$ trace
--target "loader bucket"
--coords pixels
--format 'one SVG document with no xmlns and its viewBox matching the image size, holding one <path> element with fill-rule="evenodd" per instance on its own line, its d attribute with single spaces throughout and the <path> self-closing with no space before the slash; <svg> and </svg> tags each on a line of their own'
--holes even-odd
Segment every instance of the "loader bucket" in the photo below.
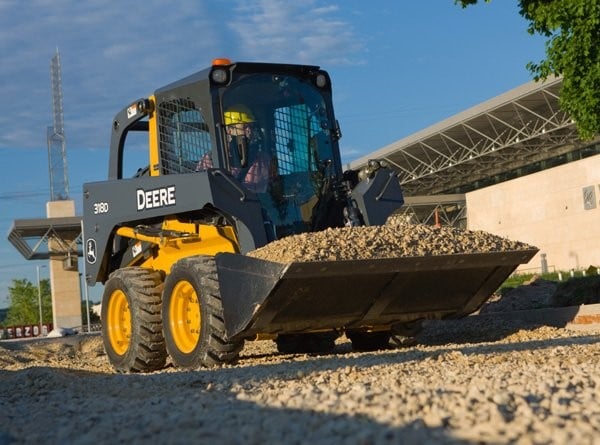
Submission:
<svg viewBox="0 0 600 445">
<path fill-rule="evenodd" d="M 216 256 L 216 261 L 224 313 L 226 333 L 230 339 L 249 338 L 257 334 L 299 333 L 319 330 L 381 326 L 420 319 L 459 318 L 477 310 L 521 263 L 526 263 L 537 253 L 537 249 L 484 253 L 342 261 L 275 263 L 238 254 L 223 253 Z"/>
</svg>

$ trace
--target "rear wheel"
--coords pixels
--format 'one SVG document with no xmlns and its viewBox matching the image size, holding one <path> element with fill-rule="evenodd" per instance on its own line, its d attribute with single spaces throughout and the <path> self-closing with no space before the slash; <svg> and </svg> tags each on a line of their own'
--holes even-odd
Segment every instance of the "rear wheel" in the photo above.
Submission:
<svg viewBox="0 0 600 445">
<path fill-rule="evenodd" d="M 329 332 L 324 332 L 300 334 L 284 334 L 280 335 L 274 340 L 277 346 L 278 352 L 287 354 L 300 353 L 328 353 L 333 351 L 335 347 L 335 341 L 338 336 L 338 332 L 333 331 Z"/>
<path fill-rule="evenodd" d="M 166 361 L 166 353 L 164 337 L 162 333 L 161 306 L 162 277 L 160 273 L 148 269 L 134 267 L 116 270 L 106 283 L 102 300 L 102 336 L 105 349 L 110 362 L 118 372 L 148 372 L 164 368 Z"/>
<path fill-rule="evenodd" d="M 223 311 L 219 283 L 214 258 L 206 256 L 195 256 L 182 259 L 175 264 L 166 280 L 163 295 L 163 325 L 167 350 L 175 366 L 187 369 L 193 369 L 202 366 L 208 367 L 236 361 L 243 346 L 243 341 L 228 341 L 225 331 Z"/>
</svg>

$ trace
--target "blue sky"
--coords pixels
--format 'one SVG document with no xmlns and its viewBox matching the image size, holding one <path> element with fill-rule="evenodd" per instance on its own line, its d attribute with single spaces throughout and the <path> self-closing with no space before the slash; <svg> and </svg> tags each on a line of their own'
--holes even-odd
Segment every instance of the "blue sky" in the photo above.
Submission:
<svg viewBox="0 0 600 445">
<path fill-rule="evenodd" d="M 345 163 L 398 140 L 467 108 L 531 80 L 525 64 L 544 57 L 544 40 L 526 33 L 527 22 L 519 16 L 517 1 L 497 0 L 462 10 L 453 0 L 385 1 L 343 0 L 252 0 L 223 2 L 203 0 L 154 0 L 119 2 L 108 0 L 0 0 L 0 157 L 3 167 L 0 197 L 0 308 L 7 305 L 8 288 L 14 278 L 26 278 L 35 283 L 37 262 L 25 261 L 5 238 L 14 219 L 45 217 L 45 204 L 50 196 L 46 127 L 53 124 L 49 66 L 57 47 L 61 53 L 64 115 L 70 194 L 80 215 L 82 183 L 104 179 L 107 174 L 110 123 L 115 113 L 134 99 L 151 94 L 155 89 L 208 66 L 214 57 L 227 57 L 233 60 L 316 64 L 329 71 L 333 79 L 335 111 L 342 127 L 341 154 Z M 90 289 L 91 298 L 100 299 L 101 285 Z M 47 278 L 48 270 L 42 269 L 42 278 Z"/>
</svg>

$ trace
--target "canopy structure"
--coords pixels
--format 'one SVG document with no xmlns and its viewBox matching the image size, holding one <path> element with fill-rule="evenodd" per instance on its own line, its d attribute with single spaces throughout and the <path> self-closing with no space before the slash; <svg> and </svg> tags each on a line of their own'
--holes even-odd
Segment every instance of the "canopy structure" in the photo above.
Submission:
<svg viewBox="0 0 600 445">
<path fill-rule="evenodd" d="M 19 252 L 28 260 L 48 259 L 52 256 L 61 256 L 65 258 L 75 258 L 82 255 L 82 229 L 80 216 L 67 217 L 42 218 L 30 219 L 19 219 L 14 221 L 7 238 Z"/>
<path fill-rule="evenodd" d="M 562 82 L 562 78 L 554 78 L 543 83 L 530 82 L 507 92 L 380 149 L 350 163 L 349 168 L 359 169 L 371 159 L 383 159 L 396 170 L 406 196 L 433 195 L 463 193 L 586 156 L 585 147 L 579 140 L 574 122 L 559 106 L 559 94 Z M 597 148 L 591 148 L 591 154 L 597 154 Z"/>
<path fill-rule="evenodd" d="M 405 195 L 406 203 L 399 212 L 413 222 L 436 223 L 466 227 L 466 204 L 464 193 L 600 153 L 600 136 L 590 143 L 584 144 L 579 140 L 575 122 L 558 106 L 562 78 L 553 78 L 541 83 L 532 81 L 473 107 L 358 159 L 347 165 L 352 169 L 360 169 L 372 159 L 384 160 L 396 171 Z"/>
</svg>

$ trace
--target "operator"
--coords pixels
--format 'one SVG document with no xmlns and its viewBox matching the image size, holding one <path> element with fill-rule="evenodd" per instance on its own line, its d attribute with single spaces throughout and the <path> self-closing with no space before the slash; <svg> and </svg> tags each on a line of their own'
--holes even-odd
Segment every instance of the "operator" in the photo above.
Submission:
<svg viewBox="0 0 600 445">
<path fill-rule="evenodd" d="M 224 120 L 226 127 L 229 171 L 248 188 L 257 193 L 266 193 L 272 173 L 272 157 L 264 146 L 262 132 L 251 111 L 243 105 L 236 105 L 228 109 L 224 114 Z"/>
</svg>

